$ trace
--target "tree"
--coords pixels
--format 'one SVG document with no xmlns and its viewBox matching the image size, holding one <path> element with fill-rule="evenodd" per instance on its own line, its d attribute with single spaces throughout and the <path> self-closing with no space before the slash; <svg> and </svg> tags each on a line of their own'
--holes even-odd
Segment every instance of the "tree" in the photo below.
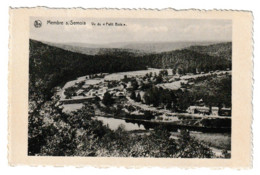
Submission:
<svg viewBox="0 0 260 175">
<path fill-rule="evenodd" d="M 184 75 L 186 72 L 184 68 L 181 67 L 177 69 L 178 74 L 180 75 Z"/>
<path fill-rule="evenodd" d="M 150 97 L 148 93 L 149 92 L 145 92 L 144 97 L 145 104 L 146 104 L 150 105 L 151 103 Z"/>
<path fill-rule="evenodd" d="M 171 103 L 167 103 L 166 108 L 167 109 L 171 109 L 172 107 Z"/>
<path fill-rule="evenodd" d="M 193 68 L 192 71 L 193 74 L 197 74 L 197 72 L 196 68 Z"/>
<path fill-rule="evenodd" d="M 133 89 L 133 90 L 137 90 L 138 88 L 138 84 L 136 80 L 135 79 L 131 82 Z"/>
<path fill-rule="evenodd" d="M 157 84 L 162 83 L 163 79 L 161 75 L 160 75 L 156 78 L 156 82 Z"/>
<path fill-rule="evenodd" d="M 189 131 L 185 130 L 181 130 L 181 132 L 178 141 L 178 146 L 177 153 L 176 157 L 187 158 L 195 158 L 193 157 L 202 158 L 209 158 L 214 157 L 214 155 L 210 148 L 208 148 L 208 147 L 193 139 L 190 135 Z"/>
<path fill-rule="evenodd" d="M 228 152 L 225 148 L 223 151 L 222 149 L 222 156 L 225 158 L 230 158 L 231 156 L 230 152 L 229 154 Z"/>
<path fill-rule="evenodd" d="M 102 99 L 103 104 L 107 105 L 108 106 L 112 105 L 114 102 L 114 101 L 111 94 L 108 92 L 107 91 L 104 95 L 103 100 Z"/>
<path fill-rule="evenodd" d="M 136 100 L 136 96 L 135 91 L 132 91 L 130 97 L 131 99 Z"/>
<path fill-rule="evenodd" d="M 175 75 L 176 73 L 176 69 L 174 67 L 172 70 L 172 74 Z"/>
<path fill-rule="evenodd" d="M 154 115 L 149 111 L 145 111 L 144 114 L 145 119 L 148 120 L 154 119 Z"/>
<path fill-rule="evenodd" d="M 209 108 L 209 114 L 212 114 L 212 105 L 210 103 Z"/>
<path fill-rule="evenodd" d="M 46 126 L 45 122 L 44 121 L 44 115 L 48 115 L 52 117 L 50 118 L 55 122 L 64 116 L 66 115 L 61 113 L 63 112 L 62 111 L 61 104 L 58 104 L 59 98 L 58 96 L 53 96 L 52 101 L 45 102 L 41 104 L 36 104 L 40 106 L 35 106 L 36 108 L 31 109 L 30 107 L 29 111 L 29 115 L 28 120 L 29 118 L 28 125 L 28 154 L 31 155 L 39 154 L 43 146 L 46 145 L 47 139 L 49 136 L 55 133 L 55 129 L 54 129 L 50 126 Z"/>
<path fill-rule="evenodd" d="M 124 83 L 128 82 L 128 80 L 127 75 L 124 75 L 123 82 L 126 82 Z"/>
<path fill-rule="evenodd" d="M 139 102 L 141 102 L 141 97 L 139 92 L 136 98 L 136 101 Z"/>
<path fill-rule="evenodd" d="M 164 69 L 165 70 L 162 70 L 159 72 L 159 76 L 167 76 L 168 75 L 168 71 Z"/>
</svg>

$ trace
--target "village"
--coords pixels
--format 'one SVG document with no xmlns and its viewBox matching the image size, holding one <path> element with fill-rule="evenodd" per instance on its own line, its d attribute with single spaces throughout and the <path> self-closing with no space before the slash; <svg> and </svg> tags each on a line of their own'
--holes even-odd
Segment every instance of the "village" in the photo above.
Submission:
<svg viewBox="0 0 260 175">
<path fill-rule="evenodd" d="M 220 109 L 216 106 L 207 106 L 204 102 L 204 98 L 197 101 L 196 105 L 191 105 L 182 111 L 172 110 L 176 108 L 174 102 L 170 99 L 165 103 L 156 104 L 152 102 L 148 103 L 149 99 L 147 96 L 147 89 L 152 88 L 162 90 L 166 90 L 167 93 L 172 91 L 184 93 L 190 88 L 188 87 L 194 85 L 196 79 L 212 76 L 220 77 L 226 75 L 231 75 L 231 71 L 228 70 L 224 71 L 213 71 L 206 73 L 202 72 L 197 74 L 189 73 L 182 75 L 176 73 L 174 75 L 171 69 L 153 69 L 151 68 L 147 70 L 129 72 L 111 73 L 113 74 L 103 73 L 95 74 L 77 78 L 77 79 L 66 83 L 64 87 L 59 91 L 60 99 L 60 103 L 62 104 L 64 112 L 68 113 L 80 109 L 86 104 L 97 104 L 95 107 L 99 106 L 99 110 L 108 106 L 112 106 L 118 110 L 120 106 L 121 113 L 127 114 L 128 118 L 149 120 L 169 122 L 174 122 L 178 121 L 180 117 L 215 118 L 230 118 L 231 114 L 231 108 L 227 107 L 223 107 Z M 104 116 L 108 114 L 103 111 Z M 147 117 L 147 115 L 151 115 L 154 117 Z M 159 100 L 156 98 L 155 102 Z M 119 115 L 114 117 L 120 117 Z M 100 111 L 96 109 L 95 111 Z"/>
</svg>

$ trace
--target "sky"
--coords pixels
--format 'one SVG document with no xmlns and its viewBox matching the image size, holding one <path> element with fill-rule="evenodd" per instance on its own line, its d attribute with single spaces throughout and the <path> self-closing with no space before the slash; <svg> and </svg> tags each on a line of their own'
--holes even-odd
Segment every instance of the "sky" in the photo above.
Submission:
<svg viewBox="0 0 260 175">
<path fill-rule="evenodd" d="M 31 17 L 30 22 L 30 38 L 35 40 L 59 43 L 78 43 L 103 44 L 121 42 L 168 42 L 191 41 L 232 41 L 232 20 L 196 19 L 141 19 L 127 18 L 113 19 L 75 18 L 43 18 Z M 65 22 L 70 22 L 71 20 L 75 22 L 77 21 L 86 23 L 86 25 L 65 25 Z M 50 21 L 62 21 L 64 25 L 55 25 L 47 24 L 48 19 Z M 37 28 L 33 25 L 35 20 L 39 20 L 43 23 L 41 27 Z M 121 23 L 126 25 L 124 26 L 109 26 L 110 23 Z M 96 23 L 96 26 L 91 25 L 92 22 Z M 98 22 L 102 26 L 97 26 Z"/>
</svg>

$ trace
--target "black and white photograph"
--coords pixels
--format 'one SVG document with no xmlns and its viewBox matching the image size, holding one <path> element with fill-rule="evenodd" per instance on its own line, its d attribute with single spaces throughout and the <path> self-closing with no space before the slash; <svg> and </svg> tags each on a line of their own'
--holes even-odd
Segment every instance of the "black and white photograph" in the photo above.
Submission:
<svg viewBox="0 0 260 175">
<path fill-rule="evenodd" d="M 218 19 L 190 19 L 100 18 L 62 18 L 30 17 L 29 57 L 28 134 L 28 156 L 65 156 L 98 157 L 183 158 L 231 158 L 232 112 L 232 20 Z"/>
</svg>

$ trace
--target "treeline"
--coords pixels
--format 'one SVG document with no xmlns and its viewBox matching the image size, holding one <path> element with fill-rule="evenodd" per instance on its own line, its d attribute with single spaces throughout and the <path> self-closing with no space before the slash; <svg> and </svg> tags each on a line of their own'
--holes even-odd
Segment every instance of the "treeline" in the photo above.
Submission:
<svg viewBox="0 0 260 175">
<path fill-rule="evenodd" d="M 146 55 L 143 57 L 145 60 L 149 60 L 150 62 L 151 67 L 160 68 L 170 68 L 174 70 L 181 70 L 182 72 L 189 73 L 195 73 L 197 69 L 200 72 L 207 72 L 217 70 L 222 70 L 231 69 L 231 59 L 228 60 L 223 57 L 211 56 L 207 54 L 203 54 L 187 49 L 181 49 L 183 50 L 179 50 L 168 52 L 163 52 L 158 54 L 154 54 Z"/>
<path fill-rule="evenodd" d="M 145 92 L 144 97 L 144 103 L 148 105 L 152 105 L 155 107 L 161 107 L 177 112 L 185 112 L 188 107 L 190 103 L 189 98 L 187 99 L 190 95 L 188 92 L 188 91 L 183 92 L 182 90 L 174 90 L 164 89 L 160 87 L 153 86 Z"/>
</svg>

